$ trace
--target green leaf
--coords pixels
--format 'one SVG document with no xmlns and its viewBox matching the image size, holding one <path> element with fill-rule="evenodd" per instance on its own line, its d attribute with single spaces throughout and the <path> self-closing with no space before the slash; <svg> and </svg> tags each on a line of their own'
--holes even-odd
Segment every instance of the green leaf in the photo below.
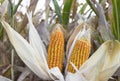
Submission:
<svg viewBox="0 0 120 81">
<path fill-rule="evenodd" d="M 5 0 L 0 0 L 0 3 L 3 3 L 4 1 Z"/>
<path fill-rule="evenodd" d="M 113 34 L 114 34 L 116 38 L 114 38 L 120 41 L 120 9 L 119 11 L 120 7 L 120 0 L 112 0 L 113 10 L 113 19 L 112 24 L 113 28 L 112 26 L 113 30 Z"/>
<path fill-rule="evenodd" d="M 69 28 L 67 27 L 69 22 L 70 14 L 71 9 L 73 1 L 74 0 L 66 0 L 64 5 L 62 17 L 62 23 L 66 28 L 67 29 Z"/>
<path fill-rule="evenodd" d="M 4 33 L 4 29 L 1 23 L 0 24 L 0 40 L 3 40 Z"/>
<path fill-rule="evenodd" d="M 59 6 L 56 0 L 53 0 L 53 4 L 54 4 L 55 11 L 58 17 L 60 23 L 62 23 L 62 17 Z"/>
<path fill-rule="evenodd" d="M 82 7 L 79 12 L 81 14 L 83 14 L 88 4 L 86 2 Z"/>
<path fill-rule="evenodd" d="M 23 0 L 19 0 L 18 4 L 17 4 L 13 10 L 13 14 L 15 14 L 18 8 L 22 1 Z"/>
<path fill-rule="evenodd" d="M 94 12 L 98 17 L 98 12 L 96 10 L 95 6 L 90 0 L 86 0 L 86 1 L 89 5 L 90 7 Z"/>
<path fill-rule="evenodd" d="M 12 27 L 13 15 L 13 5 L 11 1 L 12 0 L 8 0 L 9 2 L 8 9 L 8 13 L 10 17 L 10 24 Z"/>
</svg>

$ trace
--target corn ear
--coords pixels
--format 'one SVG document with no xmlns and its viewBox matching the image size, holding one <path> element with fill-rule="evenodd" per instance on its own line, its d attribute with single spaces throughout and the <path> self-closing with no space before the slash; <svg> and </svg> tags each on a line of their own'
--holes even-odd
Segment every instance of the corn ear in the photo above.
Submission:
<svg viewBox="0 0 120 81">
<path fill-rule="evenodd" d="M 77 36 L 79 32 L 81 32 L 80 36 L 81 35 L 82 38 L 82 33 L 85 32 L 80 30 L 83 30 L 85 28 L 83 27 L 90 28 L 91 28 L 91 25 L 90 25 L 85 22 L 83 22 L 77 26 L 72 33 L 71 35 L 70 33 L 70 37 L 67 43 L 67 44 L 66 48 L 67 46 L 66 51 L 66 56 L 70 56 L 68 55 L 71 49 L 70 49 L 73 42 L 76 38 L 76 36 Z M 87 32 L 87 34 L 88 36 L 90 32 Z M 91 37 L 86 37 L 89 39 Z"/>
<path fill-rule="evenodd" d="M 48 48 L 48 58 L 47 56 L 48 60 L 47 58 L 48 64 L 48 65 L 50 69 L 54 67 L 57 67 L 62 71 L 63 60 L 64 56 L 64 36 L 62 30 L 61 31 L 60 27 L 59 27 L 53 31 L 50 38 L 50 42 Z"/>
<path fill-rule="evenodd" d="M 81 40 L 76 40 L 72 53 L 69 59 L 68 69 L 66 69 L 70 72 L 75 73 L 76 72 L 72 65 L 69 63 L 72 62 L 77 68 L 78 70 L 82 64 L 88 59 L 90 52 L 90 48 L 91 46 L 89 41 L 84 39 L 79 39 Z"/>
</svg>

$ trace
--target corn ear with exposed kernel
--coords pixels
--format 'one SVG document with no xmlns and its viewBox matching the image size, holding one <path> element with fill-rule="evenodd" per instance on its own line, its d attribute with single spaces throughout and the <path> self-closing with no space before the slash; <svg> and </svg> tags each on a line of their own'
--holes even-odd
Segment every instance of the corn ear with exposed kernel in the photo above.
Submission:
<svg viewBox="0 0 120 81">
<path fill-rule="evenodd" d="M 74 31 L 72 35 L 74 36 L 75 33 L 75 36 L 72 43 L 71 43 L 69 51 L 67 55 L 67 63 L 68 63 L 66 68 L 66 72 L 68 72 L 75 73 L 77 69 L 78 71 L 79 69 L 82 65 L 88 58 L 91 50 L 90 35 L 90 26 L 89 25 L 85 23 L 85 24 L 80 25 L 83 27 L 78 26 L 77 28 L 76 26 L 76 31 L 77 29 L 80 31 L 76 32 Z"/>
<path fill-rule="evenodd" d="M 69 59 L 69 60 L 68 64 L 69 62 L 68 67 L 68 71 L 74 73 L 75 73 L 75 69 L 73 67 L 70 63 L 71 61 L 77 68 L 78 70 L 82 64 L 88 59 L 90 52 L 90 48 L 91 46 L 89 41 L 84 39 L 79 39 L 81 40 L 76 40 L 76 42 L 73 49 L 72 53 Z"/>
<path fill-rule="evenodd" d="M 48 65 L 50 69 L 54 67 L 58 67 L 62 72 L 63 61 L 64 57 L 64 36 L 62 31 L 60 27 L 62 26 L 58 24 L 57 24 L 56 28 L 54 30 L 51 35 L 50 40 L 50 42 L 48 48 L 48 54 L 47 59 Z"/>
</svg>

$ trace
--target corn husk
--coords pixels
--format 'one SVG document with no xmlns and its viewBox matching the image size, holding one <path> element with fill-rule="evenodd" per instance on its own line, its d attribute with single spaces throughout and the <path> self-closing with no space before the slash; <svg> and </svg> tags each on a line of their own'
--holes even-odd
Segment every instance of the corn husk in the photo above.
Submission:
<svg viewBox="0 0 120 81">
<path fill-rule="evenodd" d="M 88 24 L 87 23 L 83 23 L 83 24 L 77 26 L 79 27 L 76 27 L 76 28 L 71 36 L 73 37 L 70 37 L 69 41 L 68 42 L 67 48 L 67 52 L 65 52 L 69 54 L 66 54 L 67 58 L 67 65 L 65 71 L 66 76 L 68 72 L 67 71 L 69 59 L 72 53 L 73 48 L 75 44 L 76 40 L 83 39 L 81 38 L 87 39 L 90 43 L 90 37 L 91 39 L 90 34 L 90 28 Z M 72 66 L 74 67 L 73 64 Z M 73 38 L 74 36 L 74 40 Z M 76 71 L 76 68 L 75 69 Z"/>
<path fill-rule="evenodd" d="M 69 73 L 67 73 L 66 77 L 66 81 L 108 81 L 109 78 L 113 75 L 120 65 L 120 42 L 116 40 L 115 41 L 111 40 L 109 40 L 107 41 L 101 45 L 97 51 L 87 60 L 75 74 Z"/>
<path fill-rule="evenodd" d="M 77 68 L 72 62 L 70 63 L 76 71 L 76 73 L 72 73 L 67 71 L 67 67 L 66 66 L 65 76 L 66 74 L 65 81 L 108 81 L 108 80 L 115 72 L 119 67 L 120 65 L 120 49 L 119 51 L 120 47 L 120 42 L 116 40 L 112 41 L 114 40 L 109 40 L 107 41 L 101 45 L 98 49 L 84 64 L 78 69 Z M 70 50 L 67 53 L 69 54 L 66 54 L 68 59 L 69 59 L 71 53 L 75 44 L 75 41 L 80 38 L 85 37 L 86 37 L 89 41 L 91 37 L 90 34 L 91 30 L 89 25 L 83 25 L 83 28 L 79 29 L 81 28 L 78 25 L 79 30 L 75 30 L 78 32 L 73 32 L 73 34 L 71 36 L 75 38 L 70 38 L 68 42 L 69 46 L 68 44 L 67 50 Z M 89 26 L 87 27 L 85 29 L 85 26 Z M 72 39 L 72 43 L 71 41 Z"/>
<path fill-rule="evenodd" d="M 67 43 L 67 47 L 66 47 L 66 56 L 68 56 L 70 50 L 71 50 L 71 46 L 73 44 L 73 41 L 76 41 L 76 39 L 75 39 L 78 34 L 79 33 L 81 32 L 82 35 L 80 37 L 82 37 L 83 34 L 82 33 L 85 33 L 85 31 L 80 31 L 84 29 L 86 27 L 86 28 L 91 28 L 91 26 L 85 22 L 80 23 L 74 30 Z M 90 32 L 88 33 L 90 35 Z M 90 38 L 87 38 L 90 39 Z M 80 35 L 80 34 L 79 34 Z M 89 37 L 90 37 L 90 36 Z"/>
<path fill-rule="evenodd" d="M 78 69 L 76 67 L 73 63 L 71 63 L 73 67 L 74 67 L 76 71 L 74 74 L 66 71 L 66 73 L 65 80 L 58 67 L 55 67 L 51 69 L 48 68 L 48 66 L 45 55 L 46 51 L 40 37 L 39 36 L 37 31 L 32 23 L 31 15 L 28 15 L 27 13 L 29 24 L 30 29 L 29 32 L 29 38 L 30 44 L 18 33 L 6 22 L 3 20 L 1 20 L 1 22 L 5 29 L 12 44 L 16 51 L 18 55 L 27 66 L 39 77 L 44 80 L 64 81 L 107 81 L 114 73 L 120 65 L 120 45 L 119 41 L 115 40 L 109 40 L 102 44 L 100 47 L 87 61 Z M 68 49 L 68 54 L 66 54 L 68 57 L 69 58 L 76 40 L 81 38 L 84 37 L 88 38 L 89 41 L 90 39 L 90 28 L 82 27 L 84 28 L 76 33 L 76 35 L 73 35 L 72 41 L 69 46 Z"/>
<path fill-rule="evenodd" d="M 74 74 L 67 72 L 65 81 L 106 81 L 110 78 L 120 65 L 120 48 L 120 44 L 117 40 L 113 41 L 114 40 L 111 40 L 107 41 L 102 45 L 101 46 L 86 62 L 82 65 L 80 69 L 76 70 L 77 72 Z M 1 21 L 8 34 L 10 40 L 16 51 L 20 57 L 29 68 L 37 75 L 41 78 L 45 80 L 53 80 L 55 79 L 59 81 L 64 81 L 63 76 L 57 67 L 53 68 L 49 70 L 45 61 L 43 58 L 45 59 L 45 56 L 43 56 L 42 52 L 38 53 L 37 49 L 33 48 L 27 41 L 14 30 L 4 21 L 3 20 Z M 34 27 L 33 27 L 31 32 L 34 34 L 35 34 L 35 31 Z M 42 51 L 44 50 L 40 49 L 38 49 Z M 37 36 L 35 35 L 34 39 Z M 41 43 L 40 46 L 42 46 Z M 41 41 L 36 41 L 39 42 Z M 73 66 L 75 67 L 74 64 Z M 78 37 L 80 37 L 79 35 Z M 41 57 L 42 59 L 40 59 Z M 85 29 L 84 30 L 85 32 Z"/>
<path fill-rule="evenodd" d="M 45 66 L 46 63 L 42 60 L 40 59 L 43 54 L 41 52 L 39 55 L 38 51 L 35 51 L 31 45 L 21 36 L 19 35 L 21 34 L 19 34 L 8 25 L 10 24 L 8 24 L 4 21 L 2 21 L 2 23 L 5 28 L 9 38 L 16 51 L 18 55 L 28 67 L 40 77 L 43 77 L 43 80 L 45 78 L 49 78 L 49 76 L 47 72 L 46 74 L 46 70 L 45 68 L 44 70 Z M 43 66 L 44 68 L 42 68 Z M 33 32 L 34 34 L 34 31 Z"/>
<path fill-rule="evenodd" d="M 8 23 L 3 20 L 1 20 L 1 22 L 7 33 L 11 43 L 15 49 L 18 55 L 27 66 L 39 77 L 44 80 L 53 80 L 64 81 L 63 77 L 61 73 L 58 68 L 59 67 L 57 67 L 50 69 L 48 67 L 45 55 L 44 52 L 45 54 L 45 50 L 43 49 L 44 47 L 40 37 L 39 37 L 38 33 L 35 28 L 32 22 L 31 15 L 31 14 L 28 15 L 27 13 L 29 24 L 30 29 L 29 32 L 29 36 L 30 34 L 29 38 L 30 44 L 18 33 L 11 27 L 10 26 Z M 56 70 L 57 72 L 59 74 L 56 74 Z"/>
</svg>

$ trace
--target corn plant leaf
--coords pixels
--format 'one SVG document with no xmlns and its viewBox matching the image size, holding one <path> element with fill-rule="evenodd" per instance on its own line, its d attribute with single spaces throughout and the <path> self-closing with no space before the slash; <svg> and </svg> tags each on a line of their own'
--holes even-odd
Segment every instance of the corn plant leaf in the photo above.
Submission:
<svg viewBox="0 0 120 81">
<path fill-rule="evenodd" d="M 99 14 L 98 18 L 99 16 L 98 21 L 99 19 L 98 24 L 98 30 L 100 33 L 102 37 L 102 38 L 104 41 L 112 39 L 111 38 L 111 32 L 109 26 L 108 28 L 108 24 L 105 17 L 104 11 L 101 5 L 96 1 L 96 5 L 98 10 L 98 16 Z"/>
<path fill-rule="evenodd" d="M 36 28 L 42 40 L 46 47 L 48 46 L 50 39 L 50 33 L 48 29 L 47 28 L 48 25 L 45 25 L 45 21 L 43 21 L 39 24 L 38 25 Z"/>
<path fill-rule="evenodd" d="M 4 35 L 4 27 L 3 29 L 1 22 L 0 25 L 0 40 L 2 40 Z"/>
<path fill-rule="evenodd" d="M 56 0 L 52 0 L 54 5 L 55 11 L 58 17 L 60 23 L 62 23 L 62 17 L 60 9 L 58 4 Z"/>
<path fill-rule="evenodd" d="M 10 27 L 10 25 L 3 20 L 1 20 L 2 24 L 6 31 L 10 40 L 10 41 L 15 49 L 18 55 L 27 66 L 38 76 L 43 79 L 48 80 L 50 79 L 50 77 L 48 73 L 49 72 L 45 72 L 47 71 L 44 61 L 45 60 L 41 60 L 42 56 L 37 52 L 39 51 L 34 50 L 34 49 L 24 38 L 13 29 Z M 34 30 L 33 31 L 34 33 Z"/>
<path fill-rule="evenodd" d="M 70 14 L 71 9 L 73 1 L 74 0 L 65 0 L 65 2 L 63 10 L 62 19 L 62 24 L 67 28 L 65 29 L 69 29 L 67 27 L 69 22 Z"/>
<path fill-rule="evenodd" d="M 78 4 L 77 0 L 74 0 L 72 4 L 72 10 L 71 8 L 72 12 L 71 14 L 73 15 L 69 16 L 73 19 L 75 18 L 77 11 L 77 10 L 79 6 L 79 2 Z"/>
<path fill-rule="evenodd" d="M 16 5 L 13 11 L 13 14 L 15 14 L 18 8 L 22 1 L 23 0 L 19 0 L 18 4 Z"/>
<path fill-rule="evenodd" d="M 112 0 L 113 9 L 112 7 L 113 11 L 113 19 L 112 24 L 113 28 L 112 26 L 113 30 L 113 32 L 116 38 L 116 39 L 120 41 L 120 14 L 119 16 L 120 12 L 120 9 L 119 11 L 120 7 L 120 1 L 118 0 Z"/>
<path fill-rule="evenodd" d="M 0 75 L 0 80 L 3 81 L 13 81 L 9 79 Z"/>
<path fill-rule="evenodd" d="M 85 79 L 85 81 L 108 81 L 108 80 L 115 72 L 120 66 L 120 49 L 119 51 L 120 47 L 120 42 L 116 40 L 115 41 L 111 40 L 109 40 L 107 41 L 101 45 L 95 53 L 80 67 L 79 71 L 74 74 L 72 74 L 76 76 L 76 80 L 76 81 L 80 81 L 78 80 L 77 79 L 78 77 L 79 79 L 81 74 L 81 77 Z M 69 74 L 70 76 L 70 73 Z"/>
<path fill-rule="evenodd" d="M 88 5 L 86 2 L 82 7 L 79 12 L 81 14 L 83 14 L 85 10 Z"/>
<path fill-rule="evenodd" d="M 8 0 L 3 0 L 5 1 L 1 4 L 3 5 L 0 5 L 0 18 L 2 18 L 7 11 L 8 4 Z"/>
<path fill-rule="evenodd" d="M 18 81 L 23 81 L 31 72 L 31 71 L 27 66 L 22 73 L 20 75 L 17 80 Z"/>
<path fill-rule="evenodd" d="M 28 24 L 30 28 L 29 33 L 29 40 L 31 45 L 34 49 L 34 50 L 38 52 L 39 56 L 40 54 L 39 61 L 37 62 L 41 62 L 40 61 L 44 63 L 41 67 L 43 68 L 41 69 L 47 69 L 43 71 L 47 72 L 46 73 L 50 74 L 49 71 L 49 70 L 46 57 L 47 57 L 47 52 L 45 47 L 42 41 L 40 36 L 39 35 L 32 22 L 32 13 L 28 14 L 27 12 L 27 16 L 28 18 L 29 24 Z M 51 75 L 51 77 L 52 77 L 52 76 Z"/>
<path fill-rule="evenodd" d="M 98 13 L 95 6 L 91 1 L 92 0 L 86 0 L 86 1 L 90 7 L 94 12 L 98 17 Z"/>
<path fill-rule="evenodd" d="M 33 12 L 34 13 L 38 0 L 30 0 L 30 5 L 28 9 L 28 10 Z"/>
<path fill-rule="evenodd" d="M 0 3 L 3 3 L 4 1 L 5 0 L 0 0 Z"/>
<path fill-rule="evenodd" d="M 100 73 L 99 73 L 98 77 L 100 77 L 100 80 L 103 81 L 107 81 L 114 73 L 120 65 L 120 59 L 119 61 L 120 57 L 120 49 L 119 51 L 120 47 L 120 43 L 117 41 L 108 41 L 104 43 L 94 54 L 91 58 L 91 60 L 90 58 L 91 62 L 95 61 L 95 58 L 98 59 L 95 64 L 96 64 L 101 67 L 99 67 L 99 72 L 102 72 Z M 99 76 L 103 76 L 106 78 L 101 77 Z M 101 54 L 98 53 L 101 51 Z"/>
</svg>

